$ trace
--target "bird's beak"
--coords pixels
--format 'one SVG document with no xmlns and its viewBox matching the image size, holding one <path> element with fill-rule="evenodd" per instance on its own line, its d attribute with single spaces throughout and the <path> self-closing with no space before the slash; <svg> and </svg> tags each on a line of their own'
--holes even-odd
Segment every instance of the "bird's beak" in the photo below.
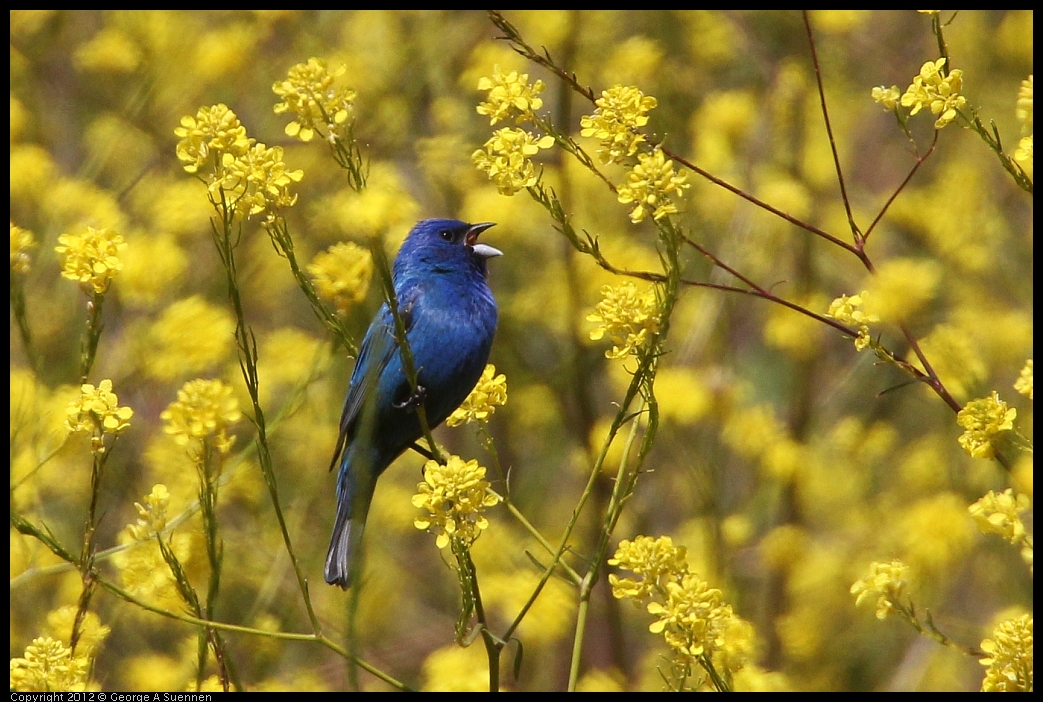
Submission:
<svg viewBox="0 0 1043 702">
<path fill-rule="evenodd" d="M 465 236 L 466 243 L 471 247 L 475 254 L 482 258 L 488 258 L 503 255 L 503 252 L 489 245 L 476 243 L 479 234 L 496 225 L 492 222 L 484 222 L 471 225 Z"/>
</svg>

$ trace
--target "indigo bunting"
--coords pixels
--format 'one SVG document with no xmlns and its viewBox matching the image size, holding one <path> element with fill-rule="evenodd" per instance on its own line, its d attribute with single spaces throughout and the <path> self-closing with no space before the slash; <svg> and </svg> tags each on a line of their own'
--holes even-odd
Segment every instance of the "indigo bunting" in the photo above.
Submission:
<svg viewBox="0 0 1043 702">
<path fill-rule="evenodd" d="M 422 402 L 430 428 L 440 425 L 467 397 L 485 369 L 497 324 L 497 306 L 487 283 L 487 259 L 503 254 L 500 250 L 477 242 L 477 237 L 495 223 L 469 224 L 449 219 L 430 219 L 419 222 L 407 236 L 394 262 L 392 276 L 396 298 L 416 370 L 418 388 L 415 394 L 405 373 L 395 333 L 395 321 L 386 301 L 367 330 L 353 371 L 340 423 L 340 433 L 331 466 L 341 463 L 337 486 L 338 507 L 325 567 L 325 582 L 347 589 L 353 580 L 356 555 L 378 477 L 390 463 L 423 435 L 416 409 Z"/>
</svg>

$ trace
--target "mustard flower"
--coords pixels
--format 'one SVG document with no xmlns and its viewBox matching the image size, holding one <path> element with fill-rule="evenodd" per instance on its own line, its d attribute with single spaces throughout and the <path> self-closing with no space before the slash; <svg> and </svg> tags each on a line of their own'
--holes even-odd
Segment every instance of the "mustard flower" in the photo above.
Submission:
<svg viewBox="0 0 1043 702">
<path fill-rule="evenodd" d="M 220 165 L 225 154 L 229 154 L 234 157 L 244 155 L 254 143 L 253 139 L 247 137 L 246 131 L 233 111 L 222 103 L 208 107 L 200 107 L 195 117 L 189 116 L 181 117 L 181 127 L 174 130 L 174 134 L 181 138 L 176 148 L 176 153 L 186 172 L 195 174 L 204 166 L 216 170 Z"/>
<path fill-rule="evenodd" d="M 211 195 L 215 202 L 220 202 L 222 195 L 242 217 L 247 217 L 267 212 L 266 222 L 274 221 L 276 208 L 294 206 L 298 196 L 289 194 L 289 186 L 303 179 L 303 170 L 289 170 L 283 160 L 283 149 L 279 147 L 268 147 L 262 143 L 255 143 L 243 154 L 235 156 L 229 153 L 224 154 L 219 175 L 210 185 Z"/>
<path fill-rule="evenodd" d="M 1033 135 L 1029 135 L 1019 139 L 1019 144 L 1013 155 L 1014 159 L 1020 163 L 1024 164 L 1030 169 L 1033 164 Z"/>
<path fill-rule="evenodd" d="M 538 138 L 525 130 L 509 128 L 497 129 L 481 149 L 475 150 L 472 154 L 472 160 L 478 169 L 486 172 L 501 194 L 510 196 L 525 188 L 535 185 L 538 180 L 535 168 L 530 158 L 538 153 L 540 149 L 547 149 L 554 145 L 554 138 L 549 135 Z"/>
<path fill-rule="evenodd" d="M 968 508 L 973 521 L 982 533 L 995 533 L 1015 545 L 1025 541 L 1027 534 L 1019 513 L 1029 510 L 1030 498 L 1023 494 L 1014 495 L 1013 489 L 1009 488 L 998 495 L 991 490 Z"/>
<path fill-rule="evenodd" d="M 504 74 L 499 65 L 495 65 L 492 77 L 483 77 L 479 79 L 478 90 L 487 92 L 486 101 L 479 104 L 476 109 L 478 114 L 490 116 L 490 126 L 507 119 L 513 111 L 517 111 L 516 124 L 533 121 L 535 117 L 534 113 L 542 107 L 544 101 L 538 96 L 545 88 L 543 81 L 539 79 L 532 84 L 528 83 L 529 75 L 515 71 Z"/>
<path fill-rule="evenodd" d="M 103 434 L 117 435 L 129 427 L 129 419 L 135 414 L 129 406 L 118 407 L 118 397 L 112 391 L 112 380 L 106 379 L 100 382 L 97 388 L 90 384 L 82 384 L 80 398 L 69 403 L 66 412 L 65 427 L 70 433 L 84 431 L 92 434 L 92 450 L 99 454 L 104 452 Z"/>
<path fill-rule="evenodd" d="M 1029 75 L 1028 79 L 1022 81 L 1018 91 L 1015 114 L 1017 119 L 1022 126 L 1022 134 L 1031 133 L 1033 125 L 1033 75 Z"/>
<path fill-rule="evenodd" d="M 127 530 L 129 535 L 136 541 L 144 541 L 161 532 L 167 525 L 167 509 L 169 505 L 170 494 L 166 486 L 162 484 L 158 484 L 153 487 L 151 493 L 144 498 L 145 505 L 135 502 L 134 506 L 138 513 L 139 517 L 136 523 L 128 525 Z"/>
<path fill-rule="evenodd" d="M 495 365 L 487 364 L 481 377 L 466 399 L 450 416 L 446 421 L 447 426 L 454 427 L 469 422 L 476 421 L 485 422 L 495 411 L 496 407 L 505 405 L 507 401 L 507 389 L 506 378 L 504 374 L 495 375 Z"/>
<path fill-rule="evenodd" d="M 1030 613 L 1003 622 L 994 631 L 993 636 L 982 641 L 980 647 L 988 655 L 979 661 L 987 669 L 981 690 L 985 692 L 1033 692 L 1033 617 Z"/>
<path fill-rule="evenodd" d="M 841 322 L 858 326 L 859 332 L 855 340 L 855 346 L 858 351 L 862 350 L 872 342 L 869 333 L 868 323 L 875 323 L 881 321 L 878 315 L 867 313 L 862 309 L 868 297 L 868 291 L 862 291 L 861 293 L 851 296 L 842 295 L 832 301 L 825 315 L 836 319 Z"/>
<path fill-rule="evenodd" d="M 602 289 L 603 300 L 595 307 L 595 312 L 587 315 L 586 320 L 601 325 L 590 332 L 590 339 L 597 341 L 607 335 L 613 344 L 613 348 L 605 353 L 606 358 L 614 359 L 623 358 L 636 353 L 646 342 L 650 336 L 659 332 L 661 322 L 658 309 L 655 289 L 650 287 L 640 292 L 634 283 L 626 282 L 616 287 L 606 285 Z"/>
<path fill-rule="evenodd" d="M 667 580 L 676 578 L 688 571 L 685 546 L 674 547 L 671 537 L 665 536 L 654 539 L 648 536 L 638 536 L 633 541 L 625 540 L 620 542 L 614 555 L 606 562 L 610 565 L 635 573 L 641 579 L 620 578 L 614 574 L 609 574 L 609 582 L 612 587 L 613 596 L 618 599 L 629 598 L 636 600 L 643 600 L 663 591 Z"/>
<path fill-rule="evenodd" d="M 24 657 L 10 659 L 10 690 L 21 692 L 41 691 L 46 692 L 83 692 L 86 688 L 88 669 L 88 659 L 80 656 L 73 657 L 71 648 L 61 642 L 48 637 L 35 638 L 25 650 Z"/>
<path fill-rule="evenodd" d="M 621 204 L 635 204 L 630 214 L 631 221 L 636 224 L 644 220 L 650 213 L 655 221 L 669 214 L 676 214 L 678 210 L 670 198 L 671 194 L 682 195 L 684 190 L 691 186 L 687 182 L 687 174 L 674 173 L 674 165 L 672 160 L 666 159 L 661 149 L 656 147 L 651 155 L 644 153 L 639 154 L 639 163 L 627 173 L 627 181 L 618 187 L 617 198 Z"/>
<path fill-rule="evenodd" d="M 10 266 L 12 273 L 16 273 L 25 274 L 29 272 L 30 266 L 29 250 L 37 245 L 34 237 L 31 231 L 17 226 L 12 222 L 10 223 L 11 231 L 11 239 Z"/>
<path fill-rule="evenodd" d="M 235 326 L 234 318 L 223 308 L 209 303 L 198 294 L 170 304 L 148 328 L 144 352 L 146 369 L 150 376 L 169 381 L 182 378 L 189 374 L 194 374 L 223 361 L 230 352 Z"/>
<path fill-rule="evenodd" d="M 894 110 L 902 93 L 896 84 L 889 88 L 882 86 L 874 87 L 871 92 L 871 96 L 874 101 L 884 106 L 886 110 L 890 111 Z"/>
<path fill-rule="evenodd" d="M 88 225 L 82 234 L 64 234 L 59 237 L 59 246 L 55 246 L 55 251 L 63 256 L 63 269 L 61 275 L 68 279 L 90 285 L 97 294 L 105 292 L 110 282 L 122 268 L 122 262 L 118 254 L 126 248 L 126 243 L 120 234 L 109 228 L 96 229 Z"/>
<path fill-rule="evenodd" d="M 307 270 L 313 278 L 318 295 L 334 303 L 338 311 L 345 313 L 352 307 L 365 299 L 373 272 L 373 261 L 371 252 L 353 242 L 344 242 L 333 245 L 325 251 L 318 254 L 308 266 Z"/>
<path fill-rule="evenodd" d="M 76 657 L 91 658 L 111 632 L 110 627 L 103 625 L 100 618 L 95 612 L 87 611 L 80 624 L 80 635 L 77 646 Z M 47 613 L 47 626 L 49 634 L 65 643 L 70 641 L 74 623 L 78 613 L 78 607 L 73 605 L 66 605 Z"/>
<path fill-rule="evenodd" d="M 1013 430 L 1013 421 L 1017 415 L 1016 409 L 1008 408 L 1007 404 L 999 399 L 998 393 L 994 391 L 991 396 L 970 401 L 957 415 L 957 423 L 966 430 L 957 440 L 968 454 L 976 458 L 992 458 L 994 454 L 993 442 L 1002 432 Z"/>
<path fill-rule="evenodd" d="M 656 634 L 662 633 L 668 644 L 676 651 L 687 657 L 696 657 L 715 652 L 724 645 L 724 634 L 729 623 L 733 618 L 732 607 L 724 603 L 721 591 L 712 587 L 696 574 L 686 573 L 677 580 L 666 584 L 667 595 L 664 603 L 651 602 L 646 606 L 649 613 L 659 618 L 649 626 L 649 631 Z"/>
<path fill-rule="evenodd" d="M 443 549 L 453 540 L 469 546 L 489 524 L 483 513 L 486 508 L 496 505 L 500 501 L 498 497 L 488 492 L 489 484 L 485 479 L 486 469 L 478 465 L 477 460 L 464 461 L 460 456 L 452 455 L 444 466 L 433 460 L 428 461 L 424 469 L 424 481 L 418 484 L 417 492 L 411 500 L 414 507 L 425 510 L 427 514 L 414 520 L 414 527 L 436 534 L 436 546 Z"/>
<path fill-rule="evenodd" d="M 1020 372 L 1018 380 L 1014 384 L 1014 389 L 1019 393 L 1033 399 L 1033 359 L 1028 359 Z"/>
<path fill-rule="evenodd" d="M 185 383 L 177 394 L 177 400 L 169 405 L 160 415 L 165 423 L 164 432 L 173 436 L 179 445 L 213 440 L 213 444 L 220 453 L 228 453 L 234 441 L 234 437 L 229 438 L 225 432 L 242 417 L 232 387 L 219 380 L 196 379 Z"/>
<path fill-rule="evenodd" d="M 316 133 L 325 131 L 325 136 L 329 141 L 344 140 L 346 136 L 344 127 L 352 110 L 357 93 L 347 87 L 335 85 L 337 79 L 347 71 L 346 66 L 342 65 L 331 71 L 324 60 L 312 57 L 305 63 L 297 64 L 290 69 L 286 80 L 277 81 L 272 88 L 273 92 L 283 100 L 274 107 L 275 114 L 292 113 L 297 118 L 286 126 L 285 133 L 304 142 L 310 142 Z"/>
<path fill-rule="evenodd" d="M 619 163 L 625 158 L 635 154 L 639 145 L 646 140 L 640 131 L 648 122 L 647 113 L 658 105 L 654 97 L 644 95 L 637 87 L 617 85 L 602 92 L 602 96 L 595 101 L 597 108 L 593 115 L 580 117 L 581 136 L 597 138 L 602 145 L 597 152 L 602 164 Z"/>
<path fill-rule="evenodd" d="M 900 601 L 905 593 L 905 589 L 908 584 L 909 570 L 908 566 L 897 560 L 893 560 L 889 563 L 873 562 L 870 567 L 870 573 L 852 585 L 850 589 L 851 594 L 856 595 L 856 607 L 870 600 L 876 599 L 876 617 L 882 620 L 903 605 Z"/>
<path fill-rule="evenodd" d="M 950 70 L 947 75 L 943 75 L 942 70 L 946 63 L 946 58 L 942 57 L 936 61 L 925 62 L 900 100 L 902 106 L 911 108 L 910 115 L 914 115 L 925 107 L 929 107 L 932 113 L 939 116 L 935 123 L 935 129 L 941 129 L 954 119 L 958 109 L 966 105 L 966 98 L 959 94 L 962 87 L 962 71 L 958 69 Z"/>
</svg>

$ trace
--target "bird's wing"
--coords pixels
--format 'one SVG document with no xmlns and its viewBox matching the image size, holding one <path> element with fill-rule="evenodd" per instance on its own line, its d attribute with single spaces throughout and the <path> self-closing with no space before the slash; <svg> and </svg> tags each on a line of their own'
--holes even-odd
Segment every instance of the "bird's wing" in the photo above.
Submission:
<svg viewBox="0 0 1043 702">
<path fill-rule="evenodd" d="M 395 334 L 394 318 L 386 302 L 380 309 L 366 333 L 352 375 L 340 422 L 340 432 L 329 470 L 337 466 L 345 447 L 350 440 L 356 422 L 366 401 L 370 398 L 388 364 L 397 352 L 399 347 Z M 399 293 L 399 309 L 407 334 L 412 327 L 414 318 L 413 309 L 416 295 Z"/>
</svg>

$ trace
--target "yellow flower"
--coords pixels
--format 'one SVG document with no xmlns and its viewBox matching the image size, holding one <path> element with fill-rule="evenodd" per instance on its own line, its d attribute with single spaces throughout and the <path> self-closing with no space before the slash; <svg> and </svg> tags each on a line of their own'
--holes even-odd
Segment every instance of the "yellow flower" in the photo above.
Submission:
<svg viewBox="0 0 1043 702">
<path fill-rule="evenodd" d="M 893 560 L 889 563 L 873 562 L 870 567 L 870 573 L 852 585 L 850 589 L 851 594 L 856 595 L 856 607 L 876 597 L 876 618 L 884 619 L 895 610 L 896 605 L 901 606 L 901 599 L 908 584 L 909 568 L 899 560 Z"/>
<path fill-rule="evenodd" d="M 710 588 L 707 582 L 694 573 L 686 573 L 677 580 L 666 584 L 666 603 L 652 602 L 647 605 L 647 612 L 660 617 L 649 626 L 649 631 L 656 634 L 662 633 L 668 644 L 678 652 L 690 658 L 712 653 L 725 645 L 724 635 L 728 624 L 733 618 L 732 607 L 724 604 L 721 590 Z"/>
<path fill-rule="evenodd" d="M 645 136 L 639 132 L 648 122 L 647 113 L 658 105 L 654 97 L 644 95 L 637 87 L 616 85 L 602 92 L 602 96 L 596 100 L 597 108 L 592 116 L 581 116 L 581 136 L 597 138 L 602 145 L 597 152 L 602 163 L 619 163 L 623 158 L 635 155 L 639 144 L 645 141 Z"/>
<path fill-rule="evenodd" d="M 954 69 L 943 75 L 942 70 L 946 63 L 946 58 L 942 57 L 936 61 L 925 62 L 900 100 L 902 106 L 911 108 L 910 115 L 915 115 L 924 107 L 929 107 L 932 113 L 939 116 L 935 123 L 935 129 L 941 129 L 954 119 L 958 109 L 966 105 L 966 98 L 959 94 L 962 87 L 962 70 Z"/>
<path fill-rule="evenodd" d="M 469 546 L 489 524 L 482 512 L 488 507 L 494 506 L 499 502 L 499 498 L 488 492 L 489 484 L 485 479 L 486 469 L 478 465 L 477 460 L 464 461 L 460 456 L 452 455 L 444 466 L 433 460 L 428 461 L 424 469 L 424 482 L 418 483 L 417 492 L 412 499 L 413 507 L 426 510 L 427 514 L 414 520 L 414 525 L 417 529 L 426 530 L 437 535 L 436 544 L 440 549 L 448 545 L 452 539 Z"/>
<path fill-rule="evenodd" d="M 495 365 L 487 364 L 479 381 L 465 400 L 450 416 L 446 421 L 446 425 L 452 427 L 472 421 L 486 422 L 490 415 L 494 413 L 497 406 L 505 406 L 507 399 L 507 388 L 505 374 L 495 375 Z"/>
<path fill-rule="evenodd" d="M 122 236 L 110 228 L 96 229 L 88 225 L 82 234 L 64 234 L 59 237 L 59 246 L 55 246 L 55 251 L 63 256 L 63 265 L 62 276 L 68 279 L 89 284 L 96 293 L 104 293 L 108 287 L 109 282 L 122 268 L 122 262 L 118 254 L 127 247 Z"/>
<path fill-rule="evenodd" d="M 77 47 L 73 55 L 73 64 L 77 70 L 87 72 L 131 73 L 141 64 L 143 57 L 141 48 L 124 32 L 114 27 L 105 27 L 86 42 Z"/>
<path fill-rule="evenodd" d="M 1020 138 L 1018 147 L 1014 153 L 1014 159 L 1025 166 L 1025 170 L 1029 172 L 1033 164 L 1033 134 Z"/>
<path fill-rule="evenodd" d="M 99 453 L 104 452 L 103 434 L 117 435 L 129 427 L 129 419 L 135 414 L 131 408 L 118 406 L 118 398 L 112 391 L 112 380 L 106 379 L 101 381 L 98 387 L 88 384 L 81 385 L 81 397 L 68 404 L 65 425 L 69 432 L 85 431 L 92 434 L 92 449 Z"/>
<path fill-rule="evenodd" d="M 349 242 L 342 242 L 317 255 L 306 268 L 313 278 L 318 295 L 334 303 L 338 311 L 345 313 L 354 305 L 360 303 L 365 299 L 373 272 L 373 260 L 370 251 L 356 244 Z"/>
<path fill-rule="evenodd" d="M 478 83 L 478 90 L 487 92 L 486 101 L 479 104 L 476 109 L 478 114 L 490 116 L 490 126 L 505 119 L 515 110 L 517 111 L 516 124 L 534 120 L 534 112 L 542 107 L 543 101 L 538 95 L 543 92 L 545 86 L 541 79 L 530 85 L 528 81 L 528 74 L 520 74 L 516 71 L 504 74 L 498 65 L 494 65 L 493 77 L 481 77 Z"/>
<path fill-rule="evenodd" d="M 632 572 L 641 577 L 639 581 L 628 578 L 620 578 L 613 574 L 609 574 L 609 582 L 612 587 L 613 596 L 618 599 L 629 598 L 637 600 L 643 600 L 663 590 L 665 581 L 674 579 L 688 571 L 685 547 L 674 547 L 671 537 L 665 536 L 654 539 L 648 536 L 638 536 L 633 541 L 625 540 L 620 542 L 614 555 L 606 562 L 610 565 Z"/>
<path fill-rule="evenodd" d="M 676 214 L 678 210 L 670 198 L 671 194 L 682 195 L 684 190 L 691 186 L 687 182 L 687 174 L 675 174 L 672 160 L 666 159 L 661 149 L 657 146 L 651 155 L 644 153 L 639 154 L 639 163 L 627 173 L 627 181 L 618 187 L 617 198 L 620 203 L 636 205 L 630 214 L 631 221 L 636 224 L 643 220 L 650 213 L 655 221 L 669 214 Z"/>
<path fill-rule="evenodd" d="M 983 692 L 1031 692 L 1033 688 L 1033 615 L 1026 614 L 1003 622 L 994 630 L 993 638 L 981 641 L 981 647 L 988 655 L 979 661 L 984 666 L 988 668 L 981 688 Z"/>
<path fill-rule="evenodd" d="M 110 627 L 103 625 L 99 617 L 95 612 L 87 611 L 80 625 L 80 635 L 77 646 L 76 656 L 89 659 L 93 656 L 111 631 Z M 78 612 L 78 607 L 73 605 L 66 605 L 47 614 L 48 634 L 66 644 L 70 642 L 75 619 Z"/>
<path fill-rule="evenodd" d="M 483 147 L 472 153 L 472 160 L 478 169 L 486 172 L 501 194 L 510 196 L 523 189 L 535 185 L 539 180 L 530 158 L 538 153 L 540 149 L 547 149 L 554 145 L 554 138 L 549 135 L 539 138 L 524 130 L 506 127 L 496 130 Z"/>
<path fill-rule="evenodd" d="M 86 687 L 88 668 L 88 659 L 80 656 L 73 657 L 71 649 L 60 641 L 47 637 L 35 638 L 25 651 L 24 657 L 10 659 L 10 689 L 20 692 L 42 691 L 47 692 L 84 691 Z"/>
<path fill-rule="evenodd" d="M 1031 502 L 1027 495 L 1019 494 L 1015 496 L 1013 489 L 1009 488 L 998 495 L 991 490 L 983 497 L 971 505 L 968 509 L 973 520 L 982 533 L 996 533 L 1014 545 L 1025 541 L 1027 534 L 1019 513 L 1029 510 Z"/>
<path fill-rule="evenodd" d="M 875 323 L 881 321 L 877 315 L 865 312 L 862 308 L 868 298 L 868 291 L 862 291 L 862 293 L 848 297 L 844 295 L 832 301 L 825 316 L 832 317 L 843 323 L 855 325 L 860 330 L 855 340 L 855 347 L 859 352 L 872 342 L 871 340 L 867 323 Z"/>
<path fill-rule="evenodd" d="M 232 387 L 219 380 L 196 379 L 185 383 L 177 394 L 177 400 L 169 405 L 159 416 L 165 421 L 164 432 L 173 436 L 179 445 L 186 445 L 190 442 L 204 442 L 213 439 L 215 447 L 222 453 L 228 453 L 235 438 L 228 438 L 225 431 L 242 417 Z"/>
<path fill-rule="evenodd" d="M 208 107 L 201 107 L 194 118 L 190 116 L 181 117 L 181 127 L 174 130 L 174 134 L 181 138 L 176 148 L 176 153 L 186 172 L 195 173 L 205 166 L 216 171 L 226 153 L 234 157 L 245 154 L 255 141 L 247 137 L 246 131 L 233 111 L 222 103 Z"/>
<path fill-rule="evenodd" d="M 1016 118 L 1022 126 L 1022 134 L 1032 133 L 1033 121 L 1033 75 L 1030 75 L 1027 80 L 1022 80 L 1018 93 L 1016 105 Z"/>
<path fill-rule="evenodd" d="M 235 325 L 234 321 L 226 310 L 209 303 L 197 295 L 171 304 L 149 328 L 146 337 L 145 360 L 146 370 L 150 376 L 164 380 L 173 380 L 197 373 L 224 360 L 231 347 Z"/>
<path fill-rule="evenodd" d="M 889 111 L 894 110 L 901 95 L 901 92 L 897 85 L 894 85 L 889 88 L 882 86 L 874 87 L 871 92 L 871 96 L 874 101 L 882 105 Z"/>
<path fill-rule="evenodd" d="M 17 226 L 12 222 L 10 223 L 11 231 L 11 241 L 10 264 L 12 273 L 19 273 L 23 274 L 28 273 L 30 266 L 30 261 L 28 251 L 37 245 L 31 231 Z"/>
<path fill-rule="evenodd" d="M 1020 372 L 1018 380 L 1014 383 L 1014 389 L 1019 393 L 1033 399 L 1033 359 L 1028 359 Z"/>
<path fill-rule="evenodd" d="M 135 502 L 135 507 L 139 516 L 136 524 L 128 525 L 127 531 L 132 538 L 138 541 L 146 541 L 166 527 L 167 521 L 167 509 L 169 505 L 170 493 L 164 484 L 156 484 L 150 494 L 144 498 L 145 505 Z"/>
<path fill-rule="evenodd" d="M 286 134 L 306 142 L 311 141 L 316 132 L 332 141 L 347 139 L 345 126 L 357 95 L 355 91 L 343 86 L 335 86 L 336 79 L 346 72 L 347 68 L 343 65 L 330 72 L 324 60 L 312 57 L 305 63 L 297 64 L 289 70 L 287 79 L 275 83 L 271 90 L 284 101 L 275 105 L 274 112 L 278 114 L 289 112 L 297 117 L 285 127 Z"/>
<path fill-rule="evenodd" d="M 972 400 L 957 414 L 957 423 L 966 430 L 958 439 L 959 443 L 973 458 L 992 458 L 994 454 L 993 442 L 1002 432 L 1013 430 L 1013 421 L 1017 415 L 1016 409 L 1007 407 L 1007 404 L 999 399 L 998 393 L 994 391 L 990 397 Z"/>
<path fill-rule="evenodd" d="M 655 289 L 649 288 L 639 293 L 634 283 L 626 282 L 618 286 L 603 286 L 602 291 L 603 299 L 598 304 L 594 313 L 587 315 L 586 320 L 601 325 L 590 332 L 590 339 L 597 341 L 607 335 L 613 344 L 613 348 L 605 354 L 607 358 L 613 359 L 622 358 L 635 353 L 646 343 L 649 336 L 659 332 L 660 324 Z"/>
<path fill-rule="evenodd" d="M 298 197 L 289 193 L 289 184 L 299 182 L 303 177 L 303 170 L 288 170 L 283 160 L 283 149 L 279 147 L 269 148 L 262 143 L 255 143 L 243 154 L 235 156 L 229 152 L 223 155 L 218 177 L 211 183 L 209 189 L 214 202 L 228 202 L 243 218 L 267 212 L 267 221 L 273 221 L 276 208 L 294 206 Z"/>
</svg>

